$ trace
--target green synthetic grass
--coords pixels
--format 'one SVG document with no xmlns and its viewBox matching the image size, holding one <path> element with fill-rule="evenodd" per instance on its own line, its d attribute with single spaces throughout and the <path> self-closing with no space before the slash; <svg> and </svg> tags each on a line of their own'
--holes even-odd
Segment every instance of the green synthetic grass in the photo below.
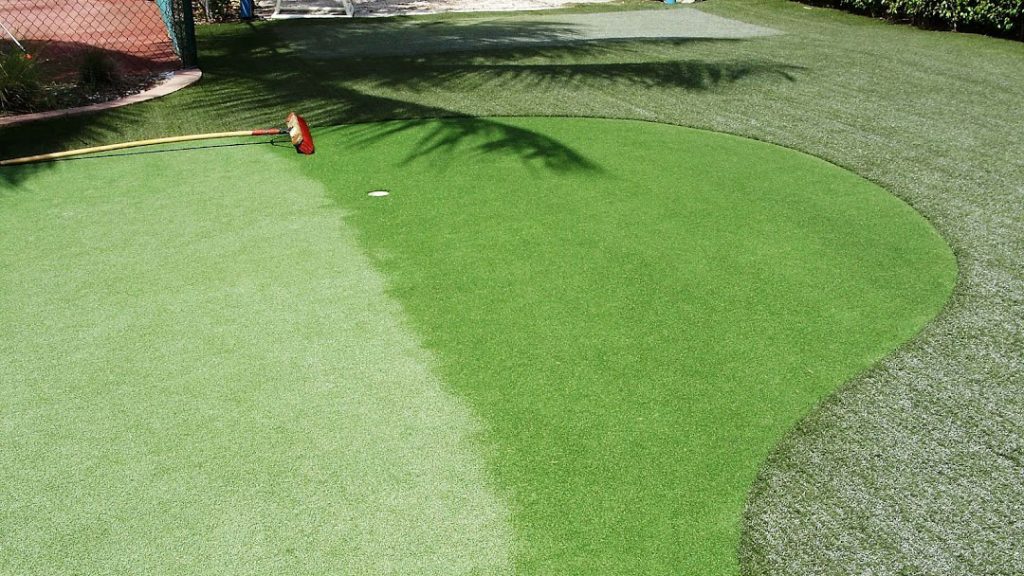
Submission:
<svg viewBox="0 0 1024 576">
<path fill-rule="evenodd" d="M 2 372 L 9 443 L 3 454 L 5 517 L 3 568 L 15 574 L 81 569 L 91 573 L 332 573 L 483 574 L 734 573 L 743 500 L 760 463 L 780 437 L 815 401 L 907 340 L 942 307 L 956 274 L 945 242 L 913 210 L 873 184 L 817 159 L 750 140 L 648 123 L 562 119 L 472 120 L 384 123 L 317 132 L 318 154 L 306 159 L 285 149 L 236 147 L 74 161 L 8 190 L 3 201 L 4 356 L 17 359 Z M 558 158 L 522 155 L 531 145 L 560 150 Z M 383 200 L 366 196 L 378 188 L 392 192 Z"/>
<path fill-rule="evenodd" d="M 633 39 L 741 39 L 776 34 L 773 30 L 719 17 L 688 8 L 681 8 L 669 11 L 645 10 L 598 13 L 539 14 L 464 17 L 448 20 L 446 25 L 426 25 L 418 21 L 383 29 L 374 21 L 360 22 L 345 26 L 328 23 L 318 25 L 307 22 L 292 22 L 274 30 L 302 57 L 326 60 L 389 56 L 422 56 L 431 54 L 503 49 L 520 49 L 531 46 L 560 46 L 599 41 L 619 41 Z"/>
<path fill-rule="evenodd" d="M 779 143 L 833 161 L 887 188 L 929 218 L 954 249 L 959 267 L 957 290 L 943 314 L 909 344 L 842 388 L 790 433 L 763 467 L 747 501 L 740 554 L 741 572 L 752 574 L 1024 574 L 1018 543 L 1024 539 L 1024 500 L 1020 493 L 1024 439 L 1024 356 L 1024 282 L 1023 141 L 1024 44 L 976 36 L 924 31 L 779 0 L 709 0 L 699 10 L 781 32 L 770 38 L 730 41 L 683 38 L 654 41 L 600 42 L 407 57 L 316 59 L 284 40 L 298 23 L 200 28 L 204 80 L 187 91 L 156 101 L 99 115 L 0 129 L 0 156 L 29 153 L 138 138 L 276 124 L 291 107 L 306 113 L 314 126 L 390 118 L 502 115 L 549 115 L 635 118 L 707 128 Z M 425 22 L 435 35 L 466 16 L 374 21 L 379 43 L 402 37 L 409 22 Z M 527 139 L 519 153 L 551 160 L 542 172 L 573 162 L 563 149 L 544 139 Z M 52 167 L 0 173 L 13 187 Z M 588 6 L 578 12 L 644 7 L 660 11 L 673 9 L 647 2 L 623 6 Z M 338 29 L 363 23 L 342 21 Z"/>
<path fill-rule="evenodd" d="M 268 148 L 229 148 L 68 162 L 16 188 L 0 185 L 0 534 L 0 574 L 487 574 L 509 573 L 513 541 L 505 502 L 487 483 L 488 471 L 475 446 L 481 423 L 435 376 L 432 358 L 406 326 L 399 306 L 384 296 L 384 280 L 364 256 L 321 184 L 303 177 L 293 159 Z"/>
<path fill-rule="evenodd" d="M 492 469 L 510 496 L 519 541 L 518 574 L 731 574 L 737 570 L 735 552 L 744 498 L 760 462 L 782 434 L 822 396 L 893 349 L 939 310 L 951 289 L 956 267 L 943 241 L 911 209 L 870 183 L 816 159 L 752 141 L 646 123 L 552 119 L 504 120 L 491 129 L 474 121 L 373 125 L 330 132 L 320 146 L 351 149 L 347 171 L 323 156 L 305 164 L 343 206 L 430 349 L 437 351 L 446 382 L 473 405 L 488 427 L 485 442 Z M 514 145 L 534 133 L 550 138 L 580 157 L 551 169 L 542 158 L 523 159 Z M 366 190 L 390 189 L 386 199 L 366 198 Z M 443 155 L 417 153 L 436 144 Z"/>
</svg>

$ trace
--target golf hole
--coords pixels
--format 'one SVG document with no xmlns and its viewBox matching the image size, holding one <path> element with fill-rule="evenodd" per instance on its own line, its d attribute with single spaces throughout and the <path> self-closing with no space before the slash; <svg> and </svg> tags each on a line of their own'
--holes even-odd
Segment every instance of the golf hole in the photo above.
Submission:
<svg viewBox="0 0 1024 576">
<path fill-rule="evenodd" d="M 373 197 L 384 197 L 390 195 L 389 191 L 385 190 L 376 190 L 368 193 L 368 196 Z"/>
</svg>

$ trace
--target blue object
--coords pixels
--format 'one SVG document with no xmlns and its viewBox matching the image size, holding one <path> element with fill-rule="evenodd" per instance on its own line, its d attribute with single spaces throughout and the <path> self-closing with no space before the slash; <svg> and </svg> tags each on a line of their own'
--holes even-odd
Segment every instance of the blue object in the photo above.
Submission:
<svg viewBox="0 0 1024 576">
<path fill-rule="evenodd" d="M 240 0 L 240 19 L 252 19 L 254 14 L 254 0 Z"/>
<path fill-rule="evenodd" d="M 664 0 L 664 3 L 667 4 L 675 4 L 676 2 L 676 0 Z M 246 0 L 242 0 L 244 1 Z"/>
</svg>

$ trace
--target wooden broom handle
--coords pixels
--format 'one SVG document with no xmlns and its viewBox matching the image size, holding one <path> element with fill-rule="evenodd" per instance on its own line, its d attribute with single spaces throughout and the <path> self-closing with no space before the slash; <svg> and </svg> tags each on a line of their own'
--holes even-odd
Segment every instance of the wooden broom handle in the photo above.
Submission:
<svg viewBox="0 0 1024 576">
<path fill-rule="evenodd" d="M 260 130 L 248 130 L 200 134 L 160 138 L 127 142 L 66 151 L 29 156 L 0 161 L 0 166 L 6 166 L 55 160 L 75 156 L 93 153 L 103 152 L 150 145 L 174 143 L 206 139 L 284 134 L 288 134 L 286 130 L 276 129 L 262 129 Z"/>
</svg>

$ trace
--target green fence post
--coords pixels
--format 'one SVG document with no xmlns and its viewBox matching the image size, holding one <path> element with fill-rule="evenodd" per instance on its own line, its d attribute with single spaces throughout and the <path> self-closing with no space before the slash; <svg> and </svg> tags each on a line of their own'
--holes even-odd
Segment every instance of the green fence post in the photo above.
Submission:
<svg viewBox="0 0 1024 576">
<path fill-rule="evenodd" d="M 194 67 L 198 65 L 198 57 L 196 41 L 193 11 L 193 4 L 192 0 L 179 0 L 180 4 L 180 13 L 181 46 L 179 54 L 184 67 Z"/>
<path fill-rule="evenodd" d="M 192 0 L 156 0 L 173 46 L 174 50 L 181 60 L 183 67 L 195 67 L 198 63 L 198 58 L 195 35 Z"/>
</svg>

